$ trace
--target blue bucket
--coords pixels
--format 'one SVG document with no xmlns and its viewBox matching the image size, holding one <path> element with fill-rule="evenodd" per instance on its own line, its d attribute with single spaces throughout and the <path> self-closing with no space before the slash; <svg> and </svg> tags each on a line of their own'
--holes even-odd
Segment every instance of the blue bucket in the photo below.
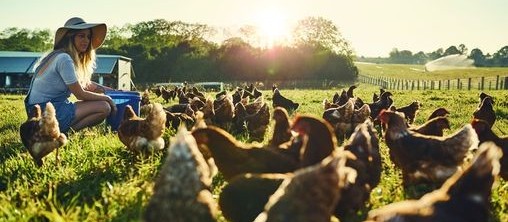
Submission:
<svg viewBox="0 0 508 222">
<path fill-rule="evenodd" d="M 119 125 L 123 118 L 126 105 L 130 105 L 138 117 L 140 114 L 140 103 L 141 97 L 139 92 L 129 91 L 106 91 L 106 95 L 110 96 L 115 103 L 117 108 L 117 112 L 115 116 L 111 115 L 107 117 L 106 121 L 111 127 L 114 132 L 118 129 Z"/>
</svg>

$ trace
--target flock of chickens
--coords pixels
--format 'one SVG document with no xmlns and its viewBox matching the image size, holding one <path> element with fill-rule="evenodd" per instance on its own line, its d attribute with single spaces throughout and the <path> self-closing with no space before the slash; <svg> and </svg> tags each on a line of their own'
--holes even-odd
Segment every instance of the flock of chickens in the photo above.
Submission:
<svg viewBox="0 0 508 222">
<path fill-rule="evenodd" d="M 450 129 L 446 108 L 437 108 L 423 125 L 417 126 L 412 125 L 421 104 L 416 100 L 406 107 L 395 108 L 391 92 L 381 90 L 379 96 L 374 92 L 373 103 L 365 103 L 353 94 L 355 86 L 334 95 L 332 100 L 324 99 L 322 117 L 300 114 L 291 119 L 289 114 L 298 108 L 299 104 L 283 96 L 274 84 L 272 88 L 272 113 L 258 88 L 251 86 L 219 93 L 212 99 L 196 88 L 187 89 L 187 85 L 170 90 L 159 87 L 153 91 L 166 101 L 178 99 L 178 104 L 166 107 L 158 103 L 150 103 L 150 91 L 145 91 L 142 97 L 142 118 L 137 116 L 131 107 L 127 107 L 118 131 L 119 140 L 135 154 L 156 152 L 167 147 L 162 136 L 166 128 L 176 129 L 177 133 L 166 150 L 167 155 L 155 183 L 154 192 L 143 215 L 144 221 L 216 221 L 218 207 L 225 218 L 232 222 L 251 221 L 329 221 L 333 215 L 341 220 L 363 208 L 370 198 L 370 192 L 380 183 L 383 166 L 379 149 L 380 137 L 387 144 L 391 161 L 402 171 L 403 186 L 429 184 L 440 188 L 425 195 L 418 200 L 410 200 L 391 204 L 369 212 L 367 221 L 487 221 L 489 215 L 491 188 L 498 173 L 504 180 L 508 180 L 508 154 L 508 138 L 495 135 L 492 130 L 496 117 L 493 107 L 494 99 L 485 93 L 480 93 L 480 102 L 470 123 L 448 136 L 443 136 L 443 129 Z M 40 106 L 35 107 L 32 117 L 20 126 L 20 133 L 23 143 L 38 165 L 42 167 L 42 158 L 67 142 L 65 135 L 59 132 L 53 106 L 48 102 L 42 115 Z M 227 182 L 216 202 L 211 193 L 212 179 L 219 171 Z M 247 135 L 251 141 L 263 141 L 271 119 L 275 122 L 268 144 L 241 143 L 234 135 Z"/>
</svg>

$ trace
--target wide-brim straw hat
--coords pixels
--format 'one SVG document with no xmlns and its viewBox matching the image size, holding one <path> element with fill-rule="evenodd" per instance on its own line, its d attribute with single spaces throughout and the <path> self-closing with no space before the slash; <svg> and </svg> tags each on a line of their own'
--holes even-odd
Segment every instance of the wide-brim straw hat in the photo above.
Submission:
<svg viewBox="0 0 508 222">
<path fill-rule="evenodd" d="M 77 17 L 73 17 L 66 21 L 63 27 L 61 27 L 56 31 L 54 45 L 56 47 L 60 41 L 61 41 L 68 31 L 72 29 L 77 30 L 90 29 L 92 30 L 91 43 L 92 48 L 95 49 L 99 48 L 103 43 L 105 39 L 107 28 L 106 24 L 102 23 L 87 23 L 81 18 Z"/>
</svg>

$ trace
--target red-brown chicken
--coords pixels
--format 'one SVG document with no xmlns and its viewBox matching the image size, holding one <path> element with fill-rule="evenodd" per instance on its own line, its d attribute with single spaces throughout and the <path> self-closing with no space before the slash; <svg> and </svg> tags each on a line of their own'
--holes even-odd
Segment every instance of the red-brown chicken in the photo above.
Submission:
<svg viewBox="0 0 508 222">
<path fill-rule="evenodd" d="M 186 130 L 181 127 L 173 140 L 168 150 L 168 154 L 155 183 L 154 189 L 154 193 L 150 200 L 144 213 L 144 221 L 216 221 L 216 204 L 210 191 L 210 187 L 212 179 L 208 166 L 198 148 L 193 136 Z"/>
<path fill-rule="evenodd" d="M 502 149 L 504 156 L 500 159 L 501 167 L 500 175 L 504 180 L 508 180 L 508 136 L 498 137 L 492 130 L 488 122 L 481 120 L 475 119 L 472 121 L 472 125 L 479 137 L 480 143 L 484 143 L 488 141 L 492 141 L 493 142 Z"/>
<path fill-rule="evenodd" d="M 299 103 L 296 103 L 289 99 L 281 95 L 280 91 L 276 88 L 275 88 L 273 93 L 272 100 L 273 104 L 273 108 L 278 107 L 282 107 L 289 111 L 295 110 L 299 107 Z"/>
<path fill-rule="evenodd" d="M 334 208 L 341 195 L 342 189 L 349 184 L 354 182 L 356 175 L 355 170 L 345 166 L 346 159 L 345 155 L 336 156 L 325 159 L 321 163 L 301 169 L 295 172 L 293 177 L 285 179 L 275 193 L 270 197 L 268 202 L 265 207 L 264 211 L 253 221 L 258 222 L 270 221 L 315 222 L 329 222 Z"/>
<path fill-rule="evenodd" d="M 268 127 L 270 120 L 270 115 L 269 108 L 267 103 L 264 103 L 264 104 L 256 113 L 248 115 L 245 118 L 246 125 L 250 140 L 257 141 L 263 141 L 264 139 L 265 133 Z"/>
<path fill-rule="evenodd" d="M 391 204 L 369 212 L 369 217 L 368 222 L 385 222 L 383 221 L 412 222 L 460 221 L 481 222 L 488 221 L 489 216 L 491 189 L 496 176 L 499 171 L 499 159 L 502 154 L 498 147 L 491 142 L 481 146 L 475 158 L 472 163 L 464 172 L 459 171 L 446 181 L 441 188 L 425 195 L 418 200 L 409 200 Z"/>
<path fill-rule="evenodd" d="M 209 152 L 213 158 L 219 170 L 227 181 L 237 175 L 247 173 L 285 173 L 294 171 L 298 166 L 298 162 L 291 157 L 275 150 L 271 149 L 263 148 L 257 145 L 239 143 L 231 134 L 217 127 L 210 126 L 202 129 L 195 129 L 192 133 L 196 140 L 200 150 L 203 152 Z"/>
<path fill-rule="evenodd" d="M 60 132 L 55 109 L 52 103 L 48 102 L 45 107 L 45 111 L 41 115 L 41 108 L 39 105 L 35 105 L 32 111 L 29 119 L 20 126 L 20 136 L 23 144 L 27 149 L 37 165 L 37 166 L 41 167 L 43 164 L 42 158 L 49 154 L 54 150 L 57 149 L 56 157 L 58 162 L 58 148 L 66 144 L 67 143 L 67 139 L 66 135 Z"/>
<path fill-rule="evenodd" d="M 493 104 L 494 104 L 492 97 L 488 96 L 486 96 L 481 102 L 481 103 L 478 108 L 474 111 L 473 115 L 474 119 L 480 119 L 486 121 L 490 126 L 491 127 L 493 126 L 496 120 L 496 114 L 493 108 Z"/>
<path fill-rule="evenodd" d="M 415 127 L 409 128 L 409 130 L 425 135 L 434 136 L 442 136 L 445 134 L 443 133 L 445 129 L 450 129 L 450 124 L 447 118 L 448 117 L 437 117 L 430 120 L 419 126 Z"/>
<path fill-rule="evenodd" d="M 469 150 L 477 147 L 479 141 L 477 135 L 472 127 L 468 124 L 450 136 L 445 137 L 427 136 L 408 130 L 407 126 L 404 121 L 403 117 L 395 112 L 387 111 L 383 111 L 379 117 L 382 123 L 387 124 L 387 130 L 385 134 L 385 141 L 390 150 L 390 157 L 393 163 L 402 170 L 404 185 L 423 183 L 442 183 L 457 171 Z"/>
<path fill-rule="evenodd" d="M 294 119 L 291 129 L 301 135 L 307 137 L 307 145 L 304 150 L 301 151 L 300 164 L 301 167 L 305 167 L 313 165 L 319 163 L 328 156 L 334 152 L 337 145 L 337 140 L 333 134 L 333 130 L 331 126 L 325 121 L 319 118 L 314 117 L 309 115 L 299 115 Z"/>
<path fill-rule="evenodd" d="M 357 173 L 355 183 L 345 187 L 342 193 L 342 197 L 337 204 L 335 210 L 334 215 L 342 220 L 347 215 L 355 212 L 364 206 L 366 202 L 370 197 L 371 190 L 379 184 L 381 173 L 381 158 L 379 150 L 379 142 L 377 137 L 377 133 L 370 121 L 366 121 L 365 123 L 360 124 L 352 135 L 348 144 L 344 146 L 344 150 L 349 151 L 354 155 L 354 158 L 347 158 L 346 166 L 353 168 Z"/>
<path fill-rule="evenodd" d="M 404 113 L 406 119 L 408 123 L 409 124 L 413 124 L 414 120 L 419 109 L 421 105 L 422 104 L 418 101 L 413 101 L 410 105 L 406 106 L 396 109 L 396 111 Z"/>
<path fill-rule="evenodd" d="M 137 116 L 130 105 L 127 105 L 124 112 L 124 117 L 119 126 L 118 131 L 118 136 L 121 142 L 131 151 L 135 153 L 141 153 L 152 152 L 163 149 L 165 144 L 163 138 L 161 137 L 164 131 L 166 122 L 166 114 L 161 104 L 157 103 L 150 104 L 151 108 L 148 116 L 144 119 Z"/>
<path fill-rule="evenodd" d="M 292 135 L 291 134 L 289 116 L 287 112 L 284 108 L 280 107 L 278 107 L 274 109 L 273 114 L 273 118 L 275 122 L 272 138 L 270 141 L 270 145 L 274 147 L 276 147 L 283 143 L 289 141 Z"/>
<path fill-rule="evenodd" d="M 448 110 L 444 108 L 440 107 L 441 108 L 438 108 L 432 112 L 430 116 L 429 116 L 427 120 L 430 120 L 437 117 L 445 117 L 449 114 L 450 114 Z"/>
</svg>

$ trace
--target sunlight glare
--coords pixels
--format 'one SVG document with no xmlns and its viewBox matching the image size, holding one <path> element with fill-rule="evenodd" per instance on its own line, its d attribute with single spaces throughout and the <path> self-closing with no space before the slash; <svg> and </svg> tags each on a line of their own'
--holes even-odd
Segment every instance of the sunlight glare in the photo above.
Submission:
<svg viewBox="0 0 508 222">
<path fill-rule="evenodd" d="M 286 43 L 289 36 L 289 28 L 287 22 L 286 16 L 281 10 L 271 9 L 266 9 L 260 12 L 256 17 L 256 26 L 258 27 L 261 40 L 261 45 L 267 48 L 271 48 L 275 45 L 278 45 Z"/>
</svg>

